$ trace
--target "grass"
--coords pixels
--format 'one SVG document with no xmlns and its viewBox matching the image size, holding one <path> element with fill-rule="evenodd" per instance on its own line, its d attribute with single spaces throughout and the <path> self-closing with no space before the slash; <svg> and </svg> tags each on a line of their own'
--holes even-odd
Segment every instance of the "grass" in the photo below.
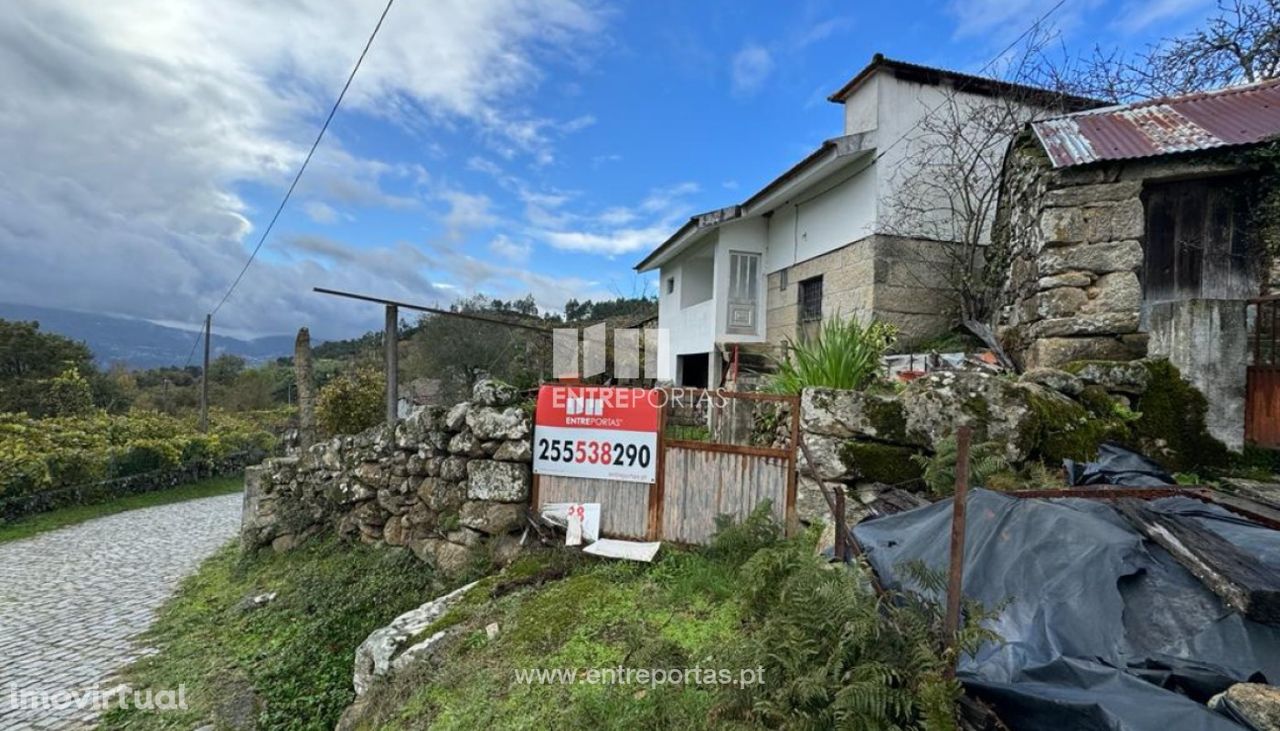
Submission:
<svg viewBox="0 0 1280 731">
<path fill-rule="evenodd" d="M 186 687 L 187 711 L 113 710 L 104 717 L 101 729 L 189 729 L 213 722 L 217 728 L 251 726 L 272 729 L 332 729 L 343 709 L 353 701 L 352 674 L 355 648 L 376 628 L 445 590 L 431 570 L 406 550 L 341 544 L 334 539 L 316 539 L 284 555 L 266 552 L 243 558 L 235 542 L 222 549 L 182 584 L 177 594 L 163 608 L 145 640 L 160 652 L 140 660 L 125 671 L 122 680 L 136 690 Z M 260 608 L 247 610 L 239 606 L 246 597 L 277 591 L 277 599 Z"/>
<path fill-rule="evenodd" d="M 489 601 L 487 590 L 480 600 L 464 603 L 448 620 L 460 637 L 447 653 L 443 668 L 416 667 L 371 690 L 369 710 L 358 727 L 383 729 L 572 728 L 623 729 L 645 728 L 686 729 L 715 727 L 712 713 L 719 699 L 714 685 L 651 686 L 643 684 L 521 683 L 515 673 L 534 668 L 667 668 L 716 667 L 720 649 L 730 646 L 739 630 L 740 604 L 729 600 L 734 574 L 733 566 L 693 553 L 667 549 L 653 566 L 592 559 L 559 551 L 523 557 L 508 571 L 516 574 L 561 573 L 568 562 L 568 575 L 539 587 L 523 589 Z M 499 624 L 499 635 L 491 641 L 484 630 L 487 623 Z"/>
<path fill-rule="evenodd" d="M 26 538 L 42 532 L 77 524 L 96 518 L 136 509 L 174 503 L 194 499 L 238 492 L 243 489 L 243 475 L 234 476 L 210 478 L 164 490 L 135 494 L 99 503 L 69 507 L 30 516 L 11 523 L 0 525 L 0 543 Z"/>
</svg>

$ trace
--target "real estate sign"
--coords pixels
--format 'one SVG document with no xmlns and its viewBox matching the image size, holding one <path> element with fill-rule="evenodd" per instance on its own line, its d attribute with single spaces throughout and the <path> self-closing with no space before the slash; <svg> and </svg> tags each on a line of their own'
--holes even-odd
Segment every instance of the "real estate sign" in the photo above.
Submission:
<svg viewBox="0 0 1280 731">
<path fill-rule="evenodd" d="M 536 474 L 638 482 L 655 482 L 656 473 L 659 414 L 662 392 L 652 389 L 568 385 L 543 385 L 539 392 L 535 423 L 533 469 Z"/>
</svg>

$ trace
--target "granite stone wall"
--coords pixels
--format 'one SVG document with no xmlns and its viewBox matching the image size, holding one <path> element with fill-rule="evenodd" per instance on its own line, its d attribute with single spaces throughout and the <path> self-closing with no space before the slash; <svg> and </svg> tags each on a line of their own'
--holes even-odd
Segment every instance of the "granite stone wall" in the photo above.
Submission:
<svg viewBox="0 0 1280 731">
<path fill-rule="evenodd" d="M 787 268 L 787 287 L 782 288 L 782 272 L 775 272 L 767 276 L 766 327 L 768 343 L 775 344 L 797 339 L 799 282 L 819 275 L 823 277 L 823 317 L 855 317 L 866 322 L 872 317 L 895 324 L 904 342 L 923 341 L 946 331 L 954 318 L 955 305 L 947 297 L 947 281 L 953 261 L 947 254 L 947 243 L 876 234 Z"/>
<path fill-rule="evenodd" d="M 519 394 L 512 386 L 488 380 L 476 384 L 471 400 L 448 407 L 428 407 L 392 426 L 381 425 L 357 435 L 338 437 L 316 444 L 299 455 L 271 459 L 247 471 L 241 536 L 244 549 L 288 550 L 305 538 L 323 531 L 335 531 L 346 539 L 408 547 L 419 557 L 450 573 L 464 569 L 478 550 L 489 550 L 500 563 L 510 559 L 519 549 L 517 533 L 524 527 L 531 482 L 532 409 L 519 405 Z"/>
</svg>

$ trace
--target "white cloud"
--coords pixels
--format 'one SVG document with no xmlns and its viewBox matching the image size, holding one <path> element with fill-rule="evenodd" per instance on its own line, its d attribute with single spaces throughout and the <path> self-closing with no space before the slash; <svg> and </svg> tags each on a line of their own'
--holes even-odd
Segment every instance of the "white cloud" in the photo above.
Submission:
<svg viewBox="0 0 1280 731">
<path fill-rule="evenodd" d="M 484 228 L 494 225 L 499 220 L 490 210 L 492 202 L 486 195 L 468 193 L 458 190 L 449 190 L 441 193 L 440 197 L 449 203 L 449 210 L 443 219 L 452 237 L 459 237 L 465 230 Z"/>
<path fill-rule="evenodd" d="M 1137 33 L 1157 23 L 1182 17 L 1193 11 L 1202 9 L 1211 5 L 1210 0 L 1151 0 L 1147 2 L 1126 4 L 1117 17 L 1115 25 L 1124 31 L 1130 33 Z"/>
<path fill-rule="evenodd" d="M 499 234 L 489 245 L 489 250 L 502 261 L 511 264 L 517 264 L 527 262 L 531 253 L 532 247 L 528 242 L 515 242 L 505 235 Z"/>
<path fill-rule="evenodd" d="M 177 322 L 195 321 L 220 298 L 256 241 L 249 219 L 261 226 L 272 210 L 251 210 L 241 193 L 246 185 L 284 190 L 382 7 L 372 0 L 295 0 L 287 3 L 124 0 L 15 3 L 0 16 L 0 136 L 14 143 L 0 146 L 0 292 L 4 299 Z M 438 124 L 471 131 L 497 151 L 544 162 L 553 158 L 558 124 L 532 114 L 520 101 L 543 80 L 546 59 L 570 59 L 603 28 L 600 13 L 582 0 L 452 0 L 396 4 L 339 112 L 379 116 L 412 130 Z M 378 320 L 359 308 L 313 295 L 311 285 L 327 284 L 409 298 L 438 296 L 424 262 L 409 245 L 354 249 L 342 243 L 271 240 L 219 317 L 221 326 L 242 331 L 287 332 L 307 323 L 322 337 L 348 333 Z M 338 136 L 327 137 L 299 186 L 296 204 L 316 222 L 330 221 L 350 205 L 425 211 L 430 176 L 422 166 L 356 157 Z M 474 197 L 451 200 L 450 215 L 457 226 L 481 225 L 489 209 Z M 568 125 L 585 127 L 589 118 L 579 117 Z"/>
<path fill-rule="evenodd" d="M 655 247 L 667 238 L 693 211 L 687 199 L 701 189 L 696 183 L 684 182 L 651 190 L 637 205 L 629 207 L 619 206 L 611 207 L 593 216 L 576 215 L 559 227 L 539 232 L 539 237 L 554 248 L 610 256 L 645 251 Z"/>
<path fill-rule="evenodd" d="M 735 94 L 743 96 L 752 95 L 761 89 L 773 70 L 774 63 L 770 51 L 762 45 L 749 43 L 735 53 L 731 60 L 730 71 L 732 89 Z"/>
<path fill-rule="evenodd" d="M 339 214 L 337 210 L 328 204 L 321 201 L 314 200 L 306 202 L 303 206 L 303 210 L 312 221 L 322 224 L 331 224 L 336 222 L 339 218 Z"/>
</svg>

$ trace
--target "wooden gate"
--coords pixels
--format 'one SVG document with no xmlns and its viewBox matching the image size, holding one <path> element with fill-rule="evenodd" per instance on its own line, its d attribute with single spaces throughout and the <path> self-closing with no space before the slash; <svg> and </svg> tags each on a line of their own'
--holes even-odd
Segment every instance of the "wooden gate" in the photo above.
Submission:
<svg viewBox="0 0 1280 731">
<path fill-rule="evenodd" d="M 1254 308 L 1253 329 L 1253 353 L 1252 362 L 1247 368 L 1245 424 L 1245 439 L 1247 443 L 1264 448 L 1280 448 L 1280 365 L 1277 348 L 1280 302 L 1280 296 L 1272 296 L 1250 300 L 1250 306 Z"/>
<path fill-rule="evenodd" d="M 685 544 L 706 544 L 714 534 L 716 518 L 724 514 L 741 521 L 766 499 L 771 503 L 775 517 L 792 533 L 796 528 L 796 451 L 800 406 L 798 396 L 710 391 L 670 388 L 659 416 L 657 480 L 652 484 L 534 475 L 533 505 L 537 507 L 556 502 L 597 502 L 601 504 L 601 531 L 605 536 L 638 540 L 664 540 Z M 776 438 L 769 445 L 734 443 L 725 440 L 750 441 L 754 429 L 709 428 L 731 416 L 749 427 L 760 404 L 776 404 L 771 421 Z M 679 413 L 695 413 L 706 419 L 707 427 L 676 424 Z"/>
</svg>

